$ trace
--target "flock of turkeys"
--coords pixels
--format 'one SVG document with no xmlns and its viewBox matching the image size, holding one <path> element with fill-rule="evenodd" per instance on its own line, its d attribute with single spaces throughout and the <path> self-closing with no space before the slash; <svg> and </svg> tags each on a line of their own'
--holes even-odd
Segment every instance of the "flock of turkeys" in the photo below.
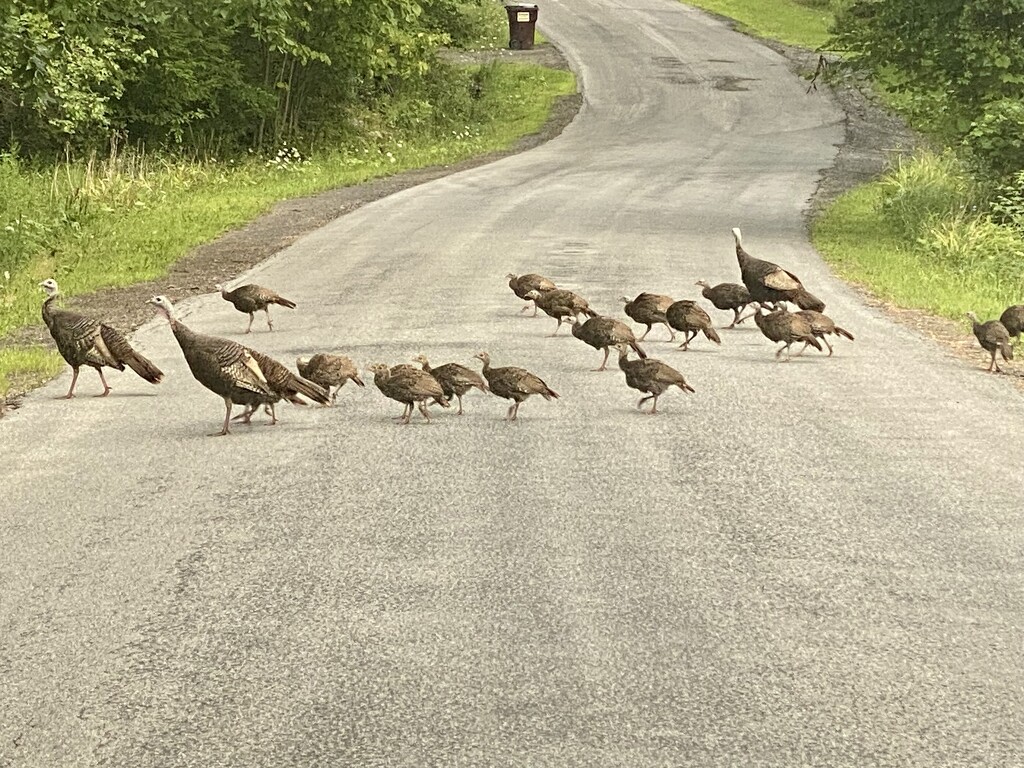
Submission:
<svg viewBox="0 0 1024 768">
<path fill-rule="evenodd" d="M 568 322 L 572 335 L 605 354 L 597 370 L 605 370 L 613 348 L 628 386 L 643 393 L 636 408 L 651 400 L 650 414 L 657 413 L 658 397 L 671 387 L 694 392 L 681 373 L 667 363 L 647 356 L 640 344 L 655 325 L 664 325 L 674 341 L 677 331 L 684 335 L 680 348 L 685 350 L 701 335 L 717 345 L 722 341 L 708 314 L 696 301 L 643 292 L 632 299 L 623 297 L 625 315 L 647 329 L 638 339 L 626 322 L 597 314 L 584 298 L 538 274 L 507 275 L 508 285 L 518 297 L 529 302 L 522 310 L 542 311 L 557 321 L 552 337 Z M 322 353 L 296 360 L 296 372 L 265 354 L 229 339 L 197 333 L 176 319 L 172 302 L 165 296 L 155 296 L 148 302 L 165 316 L 195 379 L 224 400 L 225 412 L 221 435 L 228 434 L 233 419 L 247 423 L 261 406 L 276 424 L 275 405 L 282 400 L 305 406 L 308 401 L 326 406 L 334 403 L 340 390 L 349 380 L 364 387 L 357 365 L 345 355 Z M 829 336 L 855 338 L 824 313 L 825 304 L 808 291 L 794 274 L 771 262 L 751 256 L 743 247 L 740 229 L 732 229 L 742 282 L 711 285 L 700 279 L 701 295 L 719 310 L 734 312 L 729 329 L 752 317 L 763 335 L 779 345 L 774 357 L 791 360 L 793 343 L 802 342 L 798 355 L 810 347 L 833 354 Z M 505 419 L 516 422 L 520 405 L 533 394 L 551 400 L 560 396 L 539 377 L 522 367 L 493 367 L 487 351 L 475 355 L 482 365 L 480 373 L 455 362 L 434 367 L 422 354 L 412 361 L 419 365 L 375 363 L 368 368 L 380 393 L 405 405 L 399 422 L 408 424 L 416 407 L 429 422 L 428 403 L 448 407 L 453 396 L 463 414 L 462 397 L 474 388 L 511 400 Z M 103 386 L 102 397 L 110 393 L 102 368 L 130 369 L 154 385 L 164 378 L 160 369 L 132 348 L 122 333 L 102 322 L 55 306 L 59 285 L 51 278 L 40 283 L 47 295 L 41 314 L 62 356 L 74 369 L 67 398 L 73 397 L 81 366 L 96 368 Z M 1024 304 L 1008 308 L 999 319 L 981 323 L 969 312 L 979 344 L 992 355 L 988 371 L 999 371 L 996 355 L 1012 360 L 1010 341 L 1024 330 Z M 228 291 L 218 284 L 221 296 L 250 318 L 245 333 L 251 333 L 255 313 L 263 311 L 271 331 L 270 305 L 295 308 L 295 303 L 264 287 L 250 284 Z M 231 418 L 235 404 L 245 406 L 241 414 Z M 794 304 L 798 311 L 790 311 L 785 304 Z"/>
</svg>

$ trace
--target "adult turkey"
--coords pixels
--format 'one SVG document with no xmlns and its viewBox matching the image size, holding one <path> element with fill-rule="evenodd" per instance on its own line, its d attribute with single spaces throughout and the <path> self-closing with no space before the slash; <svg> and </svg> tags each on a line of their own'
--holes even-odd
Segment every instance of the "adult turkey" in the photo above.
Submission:
<svg viewBox="0 0 1024 768">
<path fill-rule="evenodd" d="M 564 319 L 568 317 L 577 317 L 582 314 L 593 318 L 597 313 L 590 308 L 587 300 L 570 290 L 554 289 L 555 290 L 542 291 L 532 290 L 527 293 L 527 298 L 533 300 L 538 307 L 551 317 L 557 319 L 558 323 L 555 330 L 550 336 L 556 335 Z"/>
<path fill-rule="evenodd" d="M 802 310 L 793 314 L 807 319 L 814 336 L 824 343 L 828 349 L 828 356 L 833 356 L 833 348 L 826 337 L 828 335 L 834 335 L 854 340 L 854 336 L 848 331 L 836 325 L 832 318 L 820 312 L 809 310 Z M 801 350 L 800 354 L 809 346 L 806 344 Z"/>
<path fill-rule="evenodd" d="M 482 372 L 492 393 L 500 397 L 513 400 L 513 405 L 509 407 L 505 421 L 516 422 L 519 406 L 531 395 L 539 395 L 548 401 L 559 398 L 559 394 L 549 387 L 542 379 L 525 369 L 511 366 L 495 368 L 491 368 L 489 352 L 479 352 L 475 357 L 481 360 L 483 364 Z"/>
<path fill-rule="evenodd" d="M 685 392 L 695 392 L 680 372 L 662 361 L 652 358 L 633 360 L 628 360 L 629 348 L 626 344 L 616 344 L 619 354 L 618 367 L 624 372 L 627 386 L 649 394 L 639 400 L 636 407 L 641 410 L 644 402 L 654 399 L 649 414 L 657 413 L 657 401 L 659 396 L 670 387 L 675 386 Z"/>
<path fill-rule="evenodd" d="M 783 351 L 787 352 L 786 362 L 791 360 L 791 345 L 798 341 L 803 341 L 805 346 L 812 346 L 822 352 L 821 346 L 814 334 L 810 323 L 806 318 L 790 312 L 783 307 L 778 308 L 768 314 L 763 313 L 763 308 L 759 303 L 755 303 L 755 322 L 765 337 L 776 343 L 780 342 L 784 344 L 776 351 L 775 356 L 777 360 Z"/>
<path fill-rule="evenodd" d="M 424 371 L 432 375 L 441 387 L 445 398 L 450 400 L 453 395 L 457 398 L 458 406 L 457 415 L 463 415 L 462 397 L 474 387 L 485 393 L 489 391 L 486 381 L 476 372 L 456 362 L 451 362 L 435 367 L 431 366 L 428 359 L 423 355 L 417 355 L 413 361 L 419 363 Z"/>
<path fill-rule="evenodd" d="M 322 405 L 330 405 L 332 401 L 327 389 L 294 373 L 281 363 L 265 354 L 250 348 L 246 348 L 258 364 L 270 388 L 277 396 L 276 400 L 264 406 L 271 417 L 271 426 L 277 423 L 275 408 L 276 402 L 283 398 L 294 405 L 306 406 L 305 398 Z M 257 406 L 251 405 L 237 418 L 248 424 Z"/>
<path fill-rule="evenodd" d="M 300 357 L 296 358 L 296 367 L 301 377 L 317 384 L 330 392 L 331 402 L 336 402 L 337 394 L 347 381 L 351 380 L 360 387 L 365 387 L 364 383 L 360 377 L 356 364 L 347 356 L 325 353 L 318 353 L 308 358 Z"/>
<path fill-rule="evenodd" d="M 684 332 L 685 338 L 679 349 L 687 350 L 690 342 L 701 332 L 711 341 L 720 345 L 722 340 L 714 328 L 710 317 L 694 300 L 680 300 L 673 303 L 666 312 L 666 317 L 670 325 L 677 330 Z"/>
<path fill-rule="evenodd" d="M 541 292 L 557 289 L 556 283 L 541 275 L 533 273 L 522 275 L 517 275 L 512 272 L 505 276 L 508 280 L 508 284 L 517 297 L 529 302 L 521 309 L 521 313 L 527 311 L 533 303 L 533 312 L 531 316 L 537 316 L 537 304 L 528 297 L 529 292 L 534 290 Z"/>
<path fill-rule="evenodd" d="M 717 309 L 725 311 L 731 310 L 734 314 L 733 321 L 725 328 L 730 329 L 743 322 L 746 318 L 741 317 L 741 313 L 753 300 L 749 290 L 743 285 L 732 283 L 721 283 L 713 286 L 704 280 L 698 280 L 695 284 L 702 287 L 702 296 L 710 301 Z"/>
<path fill-rule="evenodd" d="M 663 324 L 669 331 L 671 340 L 675 340 L 675 332 L 669 324 L 665 316 L 668 307 L 674 303 L 674 299 L 669 296 L 645 292 L 641 292 L 632 301 L 627 297 L 620 297 L 620 301 L 625 302 L 624 313 L 637 323 L 645 325 L 647 329 L 638 341 L 643 341 L 651 330 L 654 324 Z"/>
<path fill-rule="evenodd" d="M 47 295 L 42 306 L 42 317 L 61 355 L 73 370 L 73 377 L 65 399 L 73 398 L 80 368 L 86 366 L 96 369 L 100 377 L 104 390 L 98 397 L 107 396 L 111 390 L 104 376 L 103 367 L 111 367 L 122 372 L 127 366 L 149 383 L 158 384 L 163 378 L 163 373 L 156 365 L 133 349 L 123 334 L 105 323 L 72 311 L 60 309 L 55 306 L 56 299 L 60 294 L 57 282 L 50 277 L 39 284 Z"/>
<path fill-rule="evenodd" d="M 175 318 L 175 312 L 172 302 L 165 296 L 154 296 L 149 301 L 168 321 L 192 374 L 200 384 L 223 398 L 225 405 L 225 415 L 222 430 L 217 435 L 228 435 L 232 408 L 235 403 L 253 408 L 263 405 L 271 405 L 279 400 L 280 396 L 269 383 L 259 363 L 249 349 L 231 340 L 194 332 Z"/>
<path fill-rule="evenodd" d="M 1024 330 L 1024 305 L 1014 305 L 1005 309 L 999 319 L 1006 329 L 1010 337 L 1017 339 Z"/>
<path fill-rule="evenodd" d="M 974 312 L 967 312 L 966 316 L 972 321 L 972 329 L 982 348 L 991 353 L 991 360 L 987 370 L 991 372 L 1002 372 L 995 357 L 999 352 L 1005 362 L 1013 359 L 1013 352 L 1010 342 L 1010 335 L 1007 328 L 998 320 L 990 320 L 980 324 Z"/>
<path fill-rule="evenodd" d="M 414 405 L 418 408 L 428 423 L 430 418 L 425 401 L 433 400 L 445 408 L 450 407 L 441 386 L 433 376 L 423 370 L 407 365 L 391 367 L 383 363 L 375 363 L 368 368 L 374 375 L 374 383 L 382 394 L 406 405 L 398 421 L 406 425 L 410 423 Z"/>
<path fill-rule="evenodd" d="M 631 329 L 624 323 L 611 317 L 597 316 L 586 319 L 585 323 L 580 323 L 577 318 L 570 318 L 571 331 L 574 336 L 596 349 L 604 351 L 604 357 L 600 366 L 596 371 L 605 371 L 610 348 L 620 343 L 628 344 L 641 358 L 647 358 L 646 354 L 637 341 Z"/>
<path fill-rule="evenodd" d="M 245 334 L 250 333 L 254 318 L 254 313 L 258 311 L 265 311 L 268 328 L 271 332 L 273 328 L 268 306 L 274 304 L 294 309 L 296 304 L 270 289 L 254 284 L 247 284 L 230 291 L 220 284 L 216 284 L 215 288 L 219 291 L 223 299 L 230 302 L 238 311 L 248 314 L 249 322 Z"/>
<path fill-rule="evenodd" d="M 774 307 L 778 302 L 785 301 L 792 302 L 802 309 L 823 312 L 826 304 L 807 291 L 797 276 L 772 262 L 753 257 L 745 251 L 742 245 L 742 236 L 739 228 L 733 228 L 736 255 L 740 267 L 742 282 L 749 292 L 753 300 L 762 304 L 769 303 Z"/>
</svg>

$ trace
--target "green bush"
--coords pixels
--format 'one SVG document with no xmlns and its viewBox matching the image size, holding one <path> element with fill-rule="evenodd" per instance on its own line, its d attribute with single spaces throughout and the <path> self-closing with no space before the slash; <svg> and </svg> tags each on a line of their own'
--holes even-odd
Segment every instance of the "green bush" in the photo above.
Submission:
<svg viewBox="0 0 1024 768">
<path fill-rule="evenodd" d="M 1005 98 L 986 105 L 982 116 L 972 123 L 964 141 L 971 154 L 978 158 L 983 164 L 999 175 L 1009 175 L 1024 168 L 1024 100 Z"/>
<path fill-rule="evenodd" d="M 910 241 L 916 240 L 937 221 L 955 219 L 965 214 L 977 212 L 982 193 L 965 166 L 950 150 L 940 154 L 923 152 L 908 160 L 900 160 L 881 182 L 882 192 L 878 212 Z"/>
</svg>

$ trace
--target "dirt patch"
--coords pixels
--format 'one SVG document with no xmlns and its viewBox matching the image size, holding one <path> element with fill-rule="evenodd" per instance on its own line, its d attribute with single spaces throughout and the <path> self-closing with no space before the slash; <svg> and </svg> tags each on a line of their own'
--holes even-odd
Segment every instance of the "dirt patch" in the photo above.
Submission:
<svg viewBox="0 0 1024 768">
<path fill-rule="evenodd" d="M 396 192 L 536 146 L 557 136 L 574 118 L 582 102 L 579 93 L 556 101 L 547 123 L 537 132 L 521 139 L 514 147 L 454 164 L 411 171 L 357 185 L 335 189 L 314 196 L 283 201 L 252 222 L 194 250 L 158 280 L 77 296 L 67 301 L 68 308 L 105 319 L 110 324 L 123 330 L 135 329 L 154 315 L 144 301 L 156 294 L 166 294 L 177 300 L 212 291 L 214 283 L 225 283 L 296 241 L 302 236 L 363 205 Z M 833 95 L 846 113 L 846 140 L 833 166 L 824 172 L 807 219 L 844 192 L 877 176 L 896 155 L 910 153 L 921 141 L 903 124 L 850 79 L 827 85 L 821 82 L 809 97 Z M 963 325 L 923 313 L 891 306 L 863 291 L 866 301 L 975 362 L 979 351 L 966 341 Z M 556 47 L 546 42 L 528 51 L 494 51 L 482 53 L 448 52 L 446 57 L 461 62 L 479 61 L 484 57 L 510 61 L 527 61 L 555 68 L 568 69 L 567 63 Z M 772 43 L 800 75 L 811 76 L 818 63 L 818 54 Z M 23 328 L 0 342 L 4 347 L 53 343 L 44 325 Z M 23 391 L 40 382 L 15 381 L 13 391 Z"/>
</svg>

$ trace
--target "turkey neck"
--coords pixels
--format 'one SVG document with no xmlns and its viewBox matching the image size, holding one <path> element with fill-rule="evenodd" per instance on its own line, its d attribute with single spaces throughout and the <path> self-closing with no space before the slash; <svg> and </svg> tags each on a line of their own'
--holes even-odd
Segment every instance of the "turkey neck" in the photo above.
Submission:
<svg viewBox="0 0 1024 768">
<path fill-rule="evenodd" d="M 55 309 L 53 303 L 59 294 L 55 293 L 47 297 L 42 306 L 42 317 L 47 327 L 51 327 L 53 321 Z"/>
</svg>

